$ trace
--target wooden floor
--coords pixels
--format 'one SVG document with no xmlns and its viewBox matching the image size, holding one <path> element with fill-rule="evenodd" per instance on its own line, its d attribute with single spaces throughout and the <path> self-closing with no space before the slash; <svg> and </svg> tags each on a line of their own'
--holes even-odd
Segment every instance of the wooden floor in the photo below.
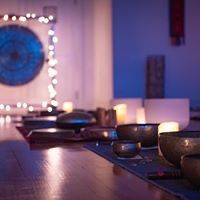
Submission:
<svg viewBox="0 0 200 200">
<path fill-rule="evenodd" d="M 13 124 L 0 125 L 0 200 L 49 200 L 54 199 L 79 200 L 126 200 L 130 199 L 141 200 L 175 200 L 176 198 L 126 171 L 95 154 L 83 148 L 81 144 L 68 144 L 64 146 L 57 147 L 39 146 L 30 147 L 28 143 L 24 139 L 15 128 Z"/>
</svg>

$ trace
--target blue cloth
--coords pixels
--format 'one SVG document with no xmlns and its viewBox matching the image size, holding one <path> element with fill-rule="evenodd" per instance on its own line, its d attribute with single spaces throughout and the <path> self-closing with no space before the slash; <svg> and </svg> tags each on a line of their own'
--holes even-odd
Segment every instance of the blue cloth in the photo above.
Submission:
<svg viewBox="0 0 200 200">
<path fill-rule="evenodd" d="M 200 192 L 194 189 L 190 183 L 185 179 L 184 178 L 176 179 L 154 180 L 150 180 L 146 177 L 148 172 L 161 171 L 177 171 L 179 170 L 166 162 L 162 157 L 158 156 L 158 149 L 143 149 L 140 154 L 141 157 L 138 157 L 138 159 L 134 159 L 128 160 L 119 159 L 113 154 L 111 145 L 105 144 L 86 144 L 85 147 L 86 148 L 94 152 L 115 164 L 116 164 L 145 180 L 162 189 L 168 192 L 185 200 L 200 200 Z"/>
</svg>

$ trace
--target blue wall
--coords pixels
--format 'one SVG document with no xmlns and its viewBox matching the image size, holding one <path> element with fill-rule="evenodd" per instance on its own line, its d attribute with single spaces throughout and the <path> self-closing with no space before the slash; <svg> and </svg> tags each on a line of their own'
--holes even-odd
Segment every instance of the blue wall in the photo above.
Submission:
<svg viewBox="0 0 200 200">
<path fill-rule="evenodd" d="M 168 0 L 113 0 L 113 42 L 114 84 L 114 97 L 117 98 L 140 97 L 145 97 L 145 80 L 146 58 L 150 55 L 165 55 L 165 97 L 170 98 L 190 98 L 192 107 L 200 106 L 200 11 L 200 0 L 185 0 L 185 26 L 186 44 L 179 46 L 172 46 L 170 42 L 169 31 L 169 19 Z"/>
</svg>

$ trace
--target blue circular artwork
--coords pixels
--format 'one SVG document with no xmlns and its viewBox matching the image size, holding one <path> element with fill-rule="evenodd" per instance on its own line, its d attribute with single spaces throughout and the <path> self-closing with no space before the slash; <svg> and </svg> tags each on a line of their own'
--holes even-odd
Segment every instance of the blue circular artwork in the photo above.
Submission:
<svg viewBox="0 0 200 200">
<path fill-rule="evenodd" d="M 33 80 L 39 73 L 43 65 L 44 59 L 44 55 L 43 46 L 41 42 L 35 33 L 28 28 L 18 25 L 8 25 L 0 27 L 0 83 L 11 86 L 16 86 L 25 84 Z"/>
</svg>

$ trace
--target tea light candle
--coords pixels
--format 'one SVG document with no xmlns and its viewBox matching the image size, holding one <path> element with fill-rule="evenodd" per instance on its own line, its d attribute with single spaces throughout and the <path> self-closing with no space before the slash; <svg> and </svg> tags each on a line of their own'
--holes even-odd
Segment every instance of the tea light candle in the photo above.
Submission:
<svg viewBox="0 0 200 200">
<path fill-rule="evenodd" d="M 145 111 L 144 107 L 139 107 L 141 108 L 137 108 L 136 113 L 136 123 L 139 124 L 145 124 L 146 123 L 145 116 Z"/>
<path fill-rule="evenodd" d="M 63 110 L 68 113 L 73 111 L 73 103 L 71 102 L 64 102 L 63 105 Z"/>
<path fill-rule="evenodd" d="M 160 133 L 165 132 L 174 132 L 179 131 L 179 123 L 177 122 L 162 122 L 158 127 L 158 138 L 160 134 Z M 162 155 L 162 153 L 159 146 L 159 141 L 158 144 L 158 153 L 161 157 Z"/>
<path fill-rule="evenodd" d="M 117 124 L 124 124 L 126 120 L 127 114 L 127 105 L 125 104 L 119 104 L 113 107 L 113 109 L 117 111 L 116 112 Z"/>
</svg>

